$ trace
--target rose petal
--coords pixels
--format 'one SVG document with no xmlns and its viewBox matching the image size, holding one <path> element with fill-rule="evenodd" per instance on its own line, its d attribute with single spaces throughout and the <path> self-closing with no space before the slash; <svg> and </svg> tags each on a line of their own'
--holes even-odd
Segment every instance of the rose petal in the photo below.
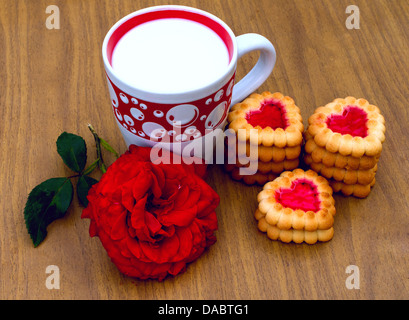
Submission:
<svg viewBox="0 0 409 320">
<path fill-rule="evenodd" d="M 135 257 L 141 260 L 142 261 L 150 261 L 150 259 L 146 258 L 141 248 L 140 243 L 138 240 L 130 237 L 128 237 L 126 241 L 126 244 L 130 252 Z"/>
<path fill-rule="evenodd" d="M 181 227 L 185 227 L 189 226 L 196 217 L 197 213 L 197 207 L 195 206 L 184 210 L 173 210 L 172 212 L 158 216 L 158 220 L 162 225 L 167 226 L 173 225 Z"/>
<path fill-rule="evenodd" d="M 193 237 L 192 233 L 189 228 L 178 228 L 176 235 L 179 239 L 179 243 L 180 243 L 178 251 L 176 255 L 174 256 L 173 261 L 177 261 L 184 260 L 190 256 L 193 246 Z"/>
<path fill-rule="evenodd" d="M 123 193 L 121 194 L 126 195 L 128 192 L 128 196 L 131 197 L 133 202 L 137 201 L 140 199 L 145 197 L 149 192 L 151 188 L 153 181 L 152 176 L 150 173 L 146 172 L 140 172 L 138 175 L 127 184 L 123 186 Z M 129 211 L 132 211 L 133 207 L 127 207 Z M 124 199 L 121 200 L 124 201 Z"/>
<path fill-rule="evenodd" d="M 149 212 L 145 211 L 145 222 L 148 229 L 150 233 L 150 236 L 153 237 L 161 230 L 162 226 L 154 216 Z"/>
<path fill-rule="evenodd" d="M 201 193 L 200 189 L 193 188 L 189 188 L 186 186 L 182 188 L 186 190 L 189 192 L 188 193 L 187 195 L 183 194 L 178 195 L 177 201 L 175 201 L 175 208 L 181 210 L 195 206 L 197 205 L 195 204 L 199 201 L 201 194 Z"/>
<path fill-rule="evenodd" d="M 89 231 L 90 237 L 94 237 L 98 235 L 98 229 L 97 224 L 93 221 L 95 220 L 91 220 L 90 227 L 89 226 Z"/>
<path fill-rule="evenodd" d="M 183 179 L 187 175 L 185 170 L 185 166 L 183 165 L 175 165 L 162 164 L 158 165 L 163 171 L 165 175 L 167 181 L 174 179 L 179 180 L 179 181 Z"/>
<path fill-rule="evenodd" d="M 138 162 L 150 162 L 150 160 L 151 148 L 146 147 L 142 147 L 134 145 L 130 145 L 128 151 L 128 153 L 132 154 L 133 158 L 133 161 Z"/>
<path fill-rule="evenodd" d="M 140 242 L 140 246 L 142 251 L 150 261 L 157 263 L 165 263 L 171 261 L 178 251 L 179 247 L 179 238 L 175 236 L 170 238 L 164 238 L 161 242 L 154 244 L 150 242 Z"/>
<path fill-rule="evenodd" d="M 147 194 L 145 197 L 139 200 L 138 200 L 133 209 L 130 216 L 130 225 L 134 230 L 136 237 L 142 241 L 149 241 L 149 239 L 151 239 L 149 234 L 149 230 L 146 224 L 145 217 L 145 211 L 146 213 L 145 207 L 147 199 Z"/>
<path fill-rule="evenodd" d="M 180 273 L 184 272 L 186 269 L 186 263 L 182 261 L 183 262 L 178 262 L 171 265 L 168 271 L 169 273 L 170 274 L 174 276 L 178 275 Z"/>
<path fill-rule="evenodd" d="M 134 256 L 130 250 L 128 246 L 128 238 L 131 238 L 128 236 L 119 241 L 118 248 L 118 249 L 123 256 L 127 258 L 131 258 L 134 257 Z"/>
<path fill-rule="evenodd" d="M 119 240 L 123 238 L 127 235 L 128 231 L 127 222 L 126 223 L 128 211 L 125 209 L 118 217 L 114 224 L 113 225 L 111 231 L 111 236 L 112 240 Z"/>
<path fill-rule="evenodd" d="M 156 234 L 165 237 L 170 237 L 174 236 L 175 232 L 175 226 L 171 225 L 173 226 L 163 226 L 162 229 Z"/>
<path fill-rule="evenodd" d="M 188 202 L 190 193 L 189 187 L 185 185 L 181 185 L 173 196 L 174 200 L 174 205 L 176 209 L 179 209 L 183 207 Z M 190 205 L 187 205 L 187 207 L 190 207 Z"/>
<path fill-rule="evenodd" d="M 174 200 L 175 197 L 179 191 L 179 190 L 181 187 L 180 180 L 171 178 L 169 178 L 168 180 L 167 178 L 162 194 L 162 198 L 165 199 Z"/>
<path fill-rule="evenodd" d="M 152 175 L 155 183 L 152 184 L 152 192 L 154 196 L 154 197 L 159 198 L 163 195 L 162 194 L 166 181 L 166 178 L 164 173 L 162 169 L 158 166 L 152 165 L 151 167 L 152 171 Z"/>
</svg>

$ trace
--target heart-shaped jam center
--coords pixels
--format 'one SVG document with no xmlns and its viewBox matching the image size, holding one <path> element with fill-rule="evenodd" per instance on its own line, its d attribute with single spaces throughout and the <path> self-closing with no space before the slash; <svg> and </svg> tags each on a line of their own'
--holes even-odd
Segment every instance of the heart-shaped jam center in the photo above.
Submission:
<svg viewBox="0 0 409 320">
<path fill-rule="evenodd" d="M 276 201 L 282 205 L 283 207 L 290 208 L 294 210 L 300 209 L 306 212 L 309 211 L 318 212 L 320 209 L 320 205 L 321 203 L 318 196 L 319 194 L 318 189 L 315 183 L 307 179 L 298 179 L 293 181 L 290 188 L 281 188 L 275 191 L 275 195 Z"/>
<path fill-rule="evenodd" d="M 335 132 L 342 134 L 349 134 L 352 136 L 358 136 L 364 138 L 368 135 L 368 129 L 366 124 L 368 119 L 367 114 L 364 110 L 355 106 L 348 106 L 344 109 L 342 114 L 333 114 L 328 118 L 326 123 L 328 128 Z"/>
<path fill-rule="evenodd" d="M 249 124 L 250 124 L 254 127 L 259 126 L 263 129 L 270 126 L 274 130 L 278 128 L 286 129 L 289 125 L 288 121 L 286 117 L 286 113 L 285 106 L 278 100 L 268 100 L 263 102 L 258 110 L 252 110 L 246 113 L 245 118 Z"/>
</svg>

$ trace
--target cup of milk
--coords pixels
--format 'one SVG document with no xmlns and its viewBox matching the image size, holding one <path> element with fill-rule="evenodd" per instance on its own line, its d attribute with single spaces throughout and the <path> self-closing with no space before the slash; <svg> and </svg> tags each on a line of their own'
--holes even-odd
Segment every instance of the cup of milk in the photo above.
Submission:
<svg viewBox="0 0 409 320">
<path fill-rule="evenodd" d="M 252 33 L 236 37 L 228 25 L 212 14 L 195 8 L 175 5 L 167 5 L 146 8 L 127 15 L 116 23 L 108 32 L 103 42 L 102 53 L 113 112 L 117 123 L 127 145 L 147 146 L 152 147 L 160 143 L 167 143 L 170 149 L 177 143 L 182 145 L 179 152 L 192 143 L 202 142 L 212 131 L 224 129 L 230 106 L 242 100 L 257 89 L 270 75 L 275 65 L 276 55 L 274 47 L 269 40 L 260 35 Z M 235 84 L 235 77 L 238 58 L 252 51 L 260 52 L 258 61 L 251 71 Z"/>
</svg>

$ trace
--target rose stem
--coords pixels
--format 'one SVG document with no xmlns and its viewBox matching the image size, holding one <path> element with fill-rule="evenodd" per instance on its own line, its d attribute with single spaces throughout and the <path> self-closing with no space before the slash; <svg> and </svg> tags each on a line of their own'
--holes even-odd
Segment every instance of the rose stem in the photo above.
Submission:
<svg viewBox="0 0 409 320">
<path fill-rule="evenodd" d="M 101 149 L 100 143 L 100 139 L 98 135 L 94 129 L 91 124 L 88 124 L 88 127 L 92 134 L 93 134 L 96 145 L 97 157 L 99 160 L 99 167 L 103 174 L 104 173 L 106 172 L 106 167 L 103 161 Z"/>
</svg>

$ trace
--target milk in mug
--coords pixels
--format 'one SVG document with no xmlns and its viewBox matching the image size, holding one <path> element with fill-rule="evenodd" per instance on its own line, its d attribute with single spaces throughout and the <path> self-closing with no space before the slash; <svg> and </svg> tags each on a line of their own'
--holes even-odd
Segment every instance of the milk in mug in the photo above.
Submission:
<svg viewBox="0 0 409 320">
<path fill-rule="evenodd" d="M 130 85 L 149 92 L 168 93 L 179 93 L 197 89 L 205 86 L 222 77 L 225 73 L 229 63 L 229 54 L 225 44 L 216 32 L 204 25 L 191 20 L 176 18 L 163 18 L 143 23 L 135 27 L 126 33 L 119 41 L 114 50 L 112 58 L 112 67 L 118 76 Z"/>
</svg>

